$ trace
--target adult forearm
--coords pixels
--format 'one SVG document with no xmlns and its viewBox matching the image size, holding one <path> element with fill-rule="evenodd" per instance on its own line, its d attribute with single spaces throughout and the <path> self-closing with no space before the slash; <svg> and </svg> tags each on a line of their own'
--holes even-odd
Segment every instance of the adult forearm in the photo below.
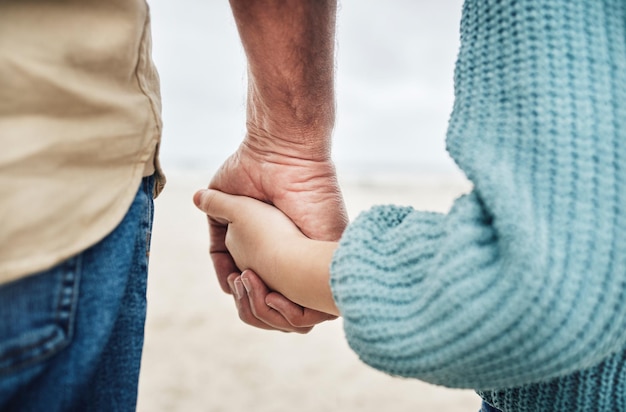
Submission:
<svg viewBox="0 0 626 412">
<path fill-rule="evenodd" d="M 260 151 L 276 152 L 310 160 L 326 160 L 330 155 L 330 139 L 335 117 L 334 80 L 334 48 L 336 0 L 230 0 L 231 6 L 248 61 L 247 143 Z"/>
</svg>

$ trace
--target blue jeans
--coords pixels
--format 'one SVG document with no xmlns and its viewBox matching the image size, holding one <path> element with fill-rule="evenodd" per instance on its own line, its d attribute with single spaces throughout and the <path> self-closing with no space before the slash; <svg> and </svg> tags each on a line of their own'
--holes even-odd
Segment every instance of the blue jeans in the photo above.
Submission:
<svg viewBox="0 0 626 412">
<path fill-rule="evenodd" d="M 136 406 L 138 378 L 143 342 L 146 307 L 146 282 L 150 237 L 153 215 L 152 189 L 154 182 L 153 177 L 143 178 L 138 192 L 127 214 L 117 228 L 97 244 L 51 269 L 7 284 L 0 287 L 0 411 L 133 411 Z"/>
</svg>

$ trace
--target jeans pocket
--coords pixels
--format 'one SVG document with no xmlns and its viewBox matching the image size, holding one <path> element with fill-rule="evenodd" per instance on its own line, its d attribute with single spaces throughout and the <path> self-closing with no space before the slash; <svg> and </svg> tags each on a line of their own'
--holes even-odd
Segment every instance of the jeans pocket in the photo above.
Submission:
<svg viewBox="0 0 626 412">
<path fill-rule="evenodd" d="M 78 288 L 80 276 L 81 257 L 74 257 L 51 269 L 10 283 L 0 287 L 0 378 L 43 361 L 53 356 L 71 342 L 78 298 Z"/>
</svg>

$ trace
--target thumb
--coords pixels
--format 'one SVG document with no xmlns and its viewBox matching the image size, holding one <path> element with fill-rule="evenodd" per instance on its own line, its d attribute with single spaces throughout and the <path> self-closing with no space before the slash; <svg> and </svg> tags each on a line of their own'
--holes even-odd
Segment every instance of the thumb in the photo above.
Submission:
<svg viewBox="0 0 626 412">
<path fill-rule="evenodd" d="M 193 199 L 195 205 L 210 217 L 221 221 L 230 222 L 232 221 L 231 216 L 233 209 L 233 196 L 213 189 L 203 189 L 195 193 Z"/>
</svg>

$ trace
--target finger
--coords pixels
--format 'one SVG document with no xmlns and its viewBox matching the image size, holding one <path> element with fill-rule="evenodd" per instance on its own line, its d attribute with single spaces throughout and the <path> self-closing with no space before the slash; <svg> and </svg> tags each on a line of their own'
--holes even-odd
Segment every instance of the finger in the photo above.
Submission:
<svg viewBox="0 0 626 412">
<path fill-rule="evenodd" d="M 228 283 L 232 289 L 232 293 L 235 299 L 235 303 L 240 320 L 249 325 L 258 328 L 268 330 L 278 330 L 288 332 L 289 330 L 272 326 L 257 318 L 254 314 L 251 308 L 249 298 L 239 274 L 235 273 L 228 277 Z"/>
<path fill-rule="evenodd" d="M 303 307 L 294 303 L 279 293 L 271 292 L 265 298 L 266 305 L 272 308 L 276 311 L 293 326 L 300 329 L 307 328 L 311 328 L 317 324 L 325 321 L 337 319 L 337 316 L 312 309 Z"/>
<path fill-rule="evenodd" d="M 234 272 L 240 273 L 231 255 L 228 251 L 225 245 L 225 238 L 227 230 L 227 225 L 220 224 L 220 223 L 213 219 L 209 218 L 209 234 L 210 246 L 209 251 L 218 280 L 223 291 L 227 293 L 231 293 L 231 289 L 227 281 L 228 276 Z"/>
<path fill-rule="evenodd" d="M 238 269 L 229 253 L 215 253 L 211 252 L 211 257 L 214 267 L 221 289 L 226 293 L 231 293 L 232 290 L 227 281 L 228 276 L 234 272 L 239 273 Z"/>
<path fill-rule="evenodd" d="M 247 292 L 249 307 L 253 315 L 259 320 L 275 329 L 288 332 L 307 333 L 313 328 L 310 326 L 301 327 L 293 324 L 289 321 L 279 312 L 270 307 L 265 303 L 267 295 L 271 292 L 260 278 L 252 270 L 246 270 L 241 274 L 241 279 Z"/>
<path fill-rule="evenodd" d="M 232 257 L 225 246 L 225 237 L 229 220 L 215 216 L 208 216 L 210 246 L 209 251 L 213 264 L 221 289 L 226 293 L 232 292 L 227 280 L 228 276 L 234 272 L 239 272 Z M 214 210 L 210 207 L 214 202 L 215 196 L 221 193 L 213 190 L 198 190 L 193 197 L 194 204 L 208 215 L 209 211 Z"/>
<path fill-rule="evenodd" d="M 217 190 L 207 189 L 203 189 L 195 192 L 193 199 L 195 205 L 209 216 L 223 224 L 231 222 L 231 218 L 235 204 L 234 199 L 236 196 L 226 194 Z"/>
</svg>

